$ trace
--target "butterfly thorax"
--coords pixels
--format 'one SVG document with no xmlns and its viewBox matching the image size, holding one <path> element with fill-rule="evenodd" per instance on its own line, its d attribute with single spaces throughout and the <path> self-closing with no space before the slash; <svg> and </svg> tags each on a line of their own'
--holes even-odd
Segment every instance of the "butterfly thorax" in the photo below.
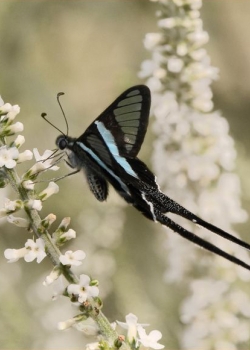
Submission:
<svg viewBox="0 0 250 350">
<path fill-rule="evenodd" d="M 63 135 L 59 135 L 56 140 L 56 144 L 60 150 L 65 151 L 66 155 L 67 153 L 67 158 L 68 158 L 66 163 L 72 168 L 80 170 L 82 169 L 86 174 L 86 172 L 90 173 L 91 172 L 96 173 L 102 175 L 102 171 L 97 163 L 91 159 L 91 157 L 80 147 L 79 146 L 79 139 L 70 137 L 71 136 Z M 81 145 L 83 145 L 83 142 L 80 142 Z"/>
<path fill-rule="evenodd" d="M 68 162 L 67 162 L 70 167 L 80 169 L 82 166 L 82 161 L 79 159 L 74 151 L 76 138 L 73 138 L 69 136 L 65 135 L 59 135 L 56 140 L 56 144 L 59 149 L 65 151 L 66 151 L 68 158 Z"/>
</svg>

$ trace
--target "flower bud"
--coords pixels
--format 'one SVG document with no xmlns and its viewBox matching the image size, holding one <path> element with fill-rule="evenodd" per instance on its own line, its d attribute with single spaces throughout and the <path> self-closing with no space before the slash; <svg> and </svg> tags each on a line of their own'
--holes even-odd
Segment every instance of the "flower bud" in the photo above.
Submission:
<svg viewBox="0 0 250 350">
<path fill-rule="evenodd" d="M 47 188 L 44 190 L 39 194 L 39 198 L 43 201 L 47 199 L 52 195 L 58 192 L 59 190 L 59 186 L 54 182 L 50 182 Z"/>
</svg>

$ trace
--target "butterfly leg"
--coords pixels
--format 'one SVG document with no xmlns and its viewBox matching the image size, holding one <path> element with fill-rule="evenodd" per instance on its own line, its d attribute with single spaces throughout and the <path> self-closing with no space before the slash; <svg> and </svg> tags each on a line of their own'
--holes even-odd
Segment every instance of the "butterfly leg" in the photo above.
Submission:
<svg viewBox="0 0 250 350">
<path fill-rule="evenodd" d="M 52 179 L 50 181 L 56 182 L 65 178 L 73 175 L 78 173 L 78 171 L 79 173 L 81 169 L 78 169 L 74 171 L 64 175 L 63 176 Z"/>
</svg>

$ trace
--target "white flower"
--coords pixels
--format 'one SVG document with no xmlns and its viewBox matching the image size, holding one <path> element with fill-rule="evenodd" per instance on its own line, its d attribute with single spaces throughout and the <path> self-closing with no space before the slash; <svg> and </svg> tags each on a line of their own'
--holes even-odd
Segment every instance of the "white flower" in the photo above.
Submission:
<svg viewBox="0 0 250 350">
<path fill-rule="evenodd" d="M 86 344 L 85 350 L 98 350 L 100 349 L 100 345 L 99 342 L 92 342 L 94 343 L 90 343 Z"/>
<path fill-rule="evenodd" d="M 71 327 L 75 324 L 83 319 L 82 315 L 77 315 L 79 316 L 75 316 L 75 317 L 62 322 L 59 322 L 58 325 L 58 329 L 60 330 L 64 330 Z"/>
<path fill-rule="evenodd" d="M 160 19 L 158 22 L 159 27 L 166 28 L 170 29 L 171 28 L 175 27 L 176 23 L 177 23 L 176 18 L 163 18 L 165 19 Z"/>
<path fill-rule="evenodd" d="M 80 275 L 80 283 L 78 284 L 70 284 L 67 289 L 68 293 L 71 295 L 78 295 L 78 302 L 82 303 L 86 301 L 88 298 L 92 297 L 96 297 L 99 295 L 99 291 L 98 287 L 89 285 L 90 281 L 90 277 L 84 274 Z"/>
<path fill-rule="evenodd" d="M 182 42 L 178 44 L 177 47 L 177 54 L 180 56 L 185 56 L 188 52 L 188 47 L 186 42 Z"/>
<path fill-rule="evenodd" d="M 8 120 L 8 123 L 12 122 L 15 119 L 16 115 L 20 113 L 20 107 L 17 105 L 13 105 L 15 106 L 11 106 L 11 108 L 8 112 L 6 116 Z M 21 122 L 20 124 L 22 124 Z"/>
<path fill-rule="evenodd" d="M 43 260 L 46 255 L 44 248 L 44 244 L 43 240 L 39 238 L 35 242 L 29 238 L 25 244 L 25 247 L 17 250 L 18 249 L 6 249 L 4 253 L 5 258 L 9 260 L 8 262 L 10 263 L 15 262 L 21 258 L 25 258 L 23 259 L 27 262 L 31 262 L 35 259 L 37 259 L 38 264 L 39 263 Z"/>
<path fill-rule="evenodd" d="M 147 33 L 144 40 L 144 44 L 147 49 L 151 49 L 153 48 L 161 42 L 162 38 L 162 34 L 158 33 Z"/>
<path fill-rule="evenodd" d="M 33 157 L 33 153 L 29 150 L 27 150 L 21 153 L 19 153 L 18 162 L 19 163 L 23 162 L 27 160 L 31 160 Z"/>
<path fill-rule="evenodd" d="M 12 107 L 12 105 L 8 103 L 1 105 L 0 110 L 0 114 L 4 114 L 10 112 Z M 2 102 L 3 102 L 2 98 L 1 101 Z"/>
<path fill-rule="evenodd" d="M 26 172 L 28 173 L 24 174 L 24 177 L 33 177 L 31 176 L 36 175 L 41 172 L 45 170 L 45 168 L 43 164 L 44 163 L 39 162 L 35 164 Z"/>
<path fill-rule="evenodd" d="M 156 330 L 151 331 L 147 336 L 145 329 L 139 325 L 138 330 L 139 337 L 138 341 L 144 346 L 148 348 L 156 349 L 160 349 L 164 348 L 164 345 L 158 343 L 158 339 L 159 341 L 162 337 L 162 335 L 160 331 Z"/>
<path fill-rule="evenodd" d="M 207 32 L 199 30 L 198 31 L 192 32 L 189 34 L 187 34 L 187 38 L 192 42 L 194 42 L 197 46 L 201 46 L 205 44 L 209 41 L 209 37 Z"/>
<path fill-rule="evenodd" d="M 12 212 L 14 212 L 18 210 L 22 207 L 23 204 L 22 201 L 18 200 L 12 201 L 7 198 L 6 197 L 4 204 L 4 208 L 0 209 L 0 218 L 5 216 Z"/>
<path fill-rule="evenodd" d="M 25 140 L 24 136 L 22 135 L 18 135 L 14 142 L 14 145 L 18 148 L 19 148 L 24 144 Z"/>
<path fill-rule="evenodd" d="M 124 318 L 126 319 L 126 323 L 118 321 L 116 321 L 118 325 L 120 325 L 122 328 L 127 329 L 127 337 L 130 342 L 134 341 L 132 340 L 137 338 L 137 330 L 139 326 L 141 327 L 148 326 L 148 324 L 141 324 L 137 323 L 138 319 L 139 318 L 135 315 L 131 313 L 130 313 Z"/>
<path fill-rule="evenodd" d="M 40 163 L 44 169 L 48 169 L 49 168 L 54 171 L 58 170 L 60 168 L 57 166 L 52 166 L 53 162 L 54 162 L 54 158 L 50 158 L 54 152 L 50 150 L 45 150 L 45 151 L 41 156 L 39 153 L 37 148 L 34 148 L 33 150 L 34 156 L 36 160 L 36 161 Z"/>
<path fill-rule="evenodd" d="M 158 68 L 158 66 L 154 61 L 150 60 L 144 60 L 141 65 L 141 70 L 138 74 L 140 78 L 145 78 L 151 75 L 153 75 L 154 71 Z"/>
<path fill-rule="evenodd" d="M 58 192 L 59 190 L 59 186 L 54 182 L 50 182 L 47 188 L 40 193 L 39 196 L 42 201 L 46 200 L 52 195 Z"/>
<path fill-rule="evenodd" d="M 41 238 L 37 238 L 39 239 L 36 239 L 36 243 L 34 240 L 30 239 L 29 238 L 25 244 L 25 248 L 27 249 L 27 253 L 24 257 L 24 259 L 26 262 L 30 262 L 36 259 L 37 259 L 37 263 L 40 263 L 46 256 L 45 250 L 45 246 L 44 242 Z"/>
<path fill-rule="evenodd" d="M 179 73 L 183 67 L 184 65 L 184 64 L 183 60 L 177 57 L 170 57 L 168 60 L 167 67 L 168 65 L 168 70 L 173 73 Z"/>
<path fill-rule="evenodd" d="M 15 211 L 21 208 L 22 206 L 22 201 L 20 200 L 16 200 L 12 201 L 6 198 L 4 205 L 5 209 L 9 211 Z"/>
<path fill-rule="evenodd" d="M 76 322 L 77 321 L 73 318 L 71 319 L 69 319 L 65 321 L 59 322 L 57 326 L 58 330 L 64 330 L 73 326 Z"/>
<path fill-rule="evenodd" d="M 23 181 L 22 184 L 23 187 L 28 190 L 32 190 L 34 189 L 34 185 L 35 185 L 33 181 L 29 180 L 25 180 L 27 181 Z"/>
<path fill-rule="evenodd" d="M 51 284 L 58 279 L 61 274 L 60 268 L 56 267 L 55 267 L 47 277 L 46 275 L 45 281 L 43 283 L 44 286 L 47 286 Z"/>
<path fill-rule="evenodd" d="M 59 230 L 60 229 L 63 231 L 67 230 L 66 229 L 70 223 L 71 219 L 70 217 L 65 217 L 61 222 L 59 226 Z"/>
<path fill-rule="evenodd" d="M 78 250 L 74 252 L 72 251 L 67 251 L 64 255 L 60 255 L 59 259 L 62 264 L 65 265 L 70 265 L 79 266 L 83 263 L 79 260 L 81 260 L 85 259 L 86 255 L 82 250 Z"/>
<path fill-rule="evenodd" d="M 198 97 L 192 100 L 192 106 L 198 110 L 199 110 L 203 112 L 208 112 L 212 110 L 213 108 L 213 102 L 209 99 L 204 98 L 201 96 L 202 97 Z"/>
<path fill-rule="evenodd" d="M 4 131 L 7 135 L 11 135 L 17 133 L 22 132 L 24 128 L 23 123 L 19 122 L 15 122 L 17 123 L 9 125 L 5 128 L 4 127 Z"/>
<path fill-rule="evenodd" d="M 26 206 L 31 209 L 33 209 L 39 211 L 42 209 L 42 202 L 41 200 L 37 200 L 31 199 L 27 201 Z"/>
<path fill-rule="evenodd" d="M 48 216 L 43 219 L 41 225 L 42 223 L 42 226 L 48 229 L 56 219 L 56 215 L 55 215 L 51 213 Z"/>
<path fill-rule="evenodd" d="M 7 260 L 8 258 L 8 263 L 12 263 L 18 261 L 19 259 L 24 257 L 27 252 L 27 250 L 26 248 L 23 248 L 19 249 L 7 249 L 4 251 L 4 255 Z"/>
<path fill-rule="evenodd" d="M 6 168 L 11 169 L 15 167 L 16 165 L 16 160 L 18 159 L 19 153 L 17 148 L 15 147 L 7 148 L 7 146 L 4 146 L 0 147 L 0 167 L 1 167 L 5 166 Z"/>
<path fill-rule="evenodd" d="M 66 241 L 76 238 L 76 233 L 73 229 L 69 229 L 69 230 L 60 235 L 60 240 Z"/>
<path fill-rule="evenodd" d="M 7 220 L 8 222 L 13 224 L 19 227 L 23 227 L 25 228 L 29 227 L 29 221 L 26 219 L 20 217 L 16 217 L 12 215 L 8 215 L 7 218 Z"/>
</svg>

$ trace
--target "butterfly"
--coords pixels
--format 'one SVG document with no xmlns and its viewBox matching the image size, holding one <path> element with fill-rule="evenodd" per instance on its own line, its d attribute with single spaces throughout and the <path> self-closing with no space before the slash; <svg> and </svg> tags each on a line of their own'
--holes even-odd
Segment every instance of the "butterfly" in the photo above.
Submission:
<svg viewBox="0 0 250 350">
<path fill-rule="evenodd" d="M 118 193 L 125 201 L 133 206 L 149 219 L 168 227 L 184 238 L 205 249 L 249 270 L 250 266 L 236 257 L 228 253 L 184 228 L 168 217 L 166 213 L 173 213 L 185 218 L 238 245 L 250 250 L 249 244 L 217 227 L 205 221 L 186 209 L 163 193 L 156 182 L 156 177 L 142 161 L 137 158 L 147 130 L 150 110 L 151 97 L 149 88 L 144 85 L 137 85 L 126 90 L 99 116 L 95 119 L 80 137 L 74 138 L 68 136 L 68 124 L 64 112 L 63 113 L 67 127 L 66 135 L 58 129 L 61 133 L 56 140 L 56 144 L 59 149 L 67 152 L 67 164 L 75 170 L 72 174 L 80 171 L 84 172 L 90 189 L 98 201 L 105 201 L 108 196 L 108 184 L 111 184 Z"/>
</svg>

